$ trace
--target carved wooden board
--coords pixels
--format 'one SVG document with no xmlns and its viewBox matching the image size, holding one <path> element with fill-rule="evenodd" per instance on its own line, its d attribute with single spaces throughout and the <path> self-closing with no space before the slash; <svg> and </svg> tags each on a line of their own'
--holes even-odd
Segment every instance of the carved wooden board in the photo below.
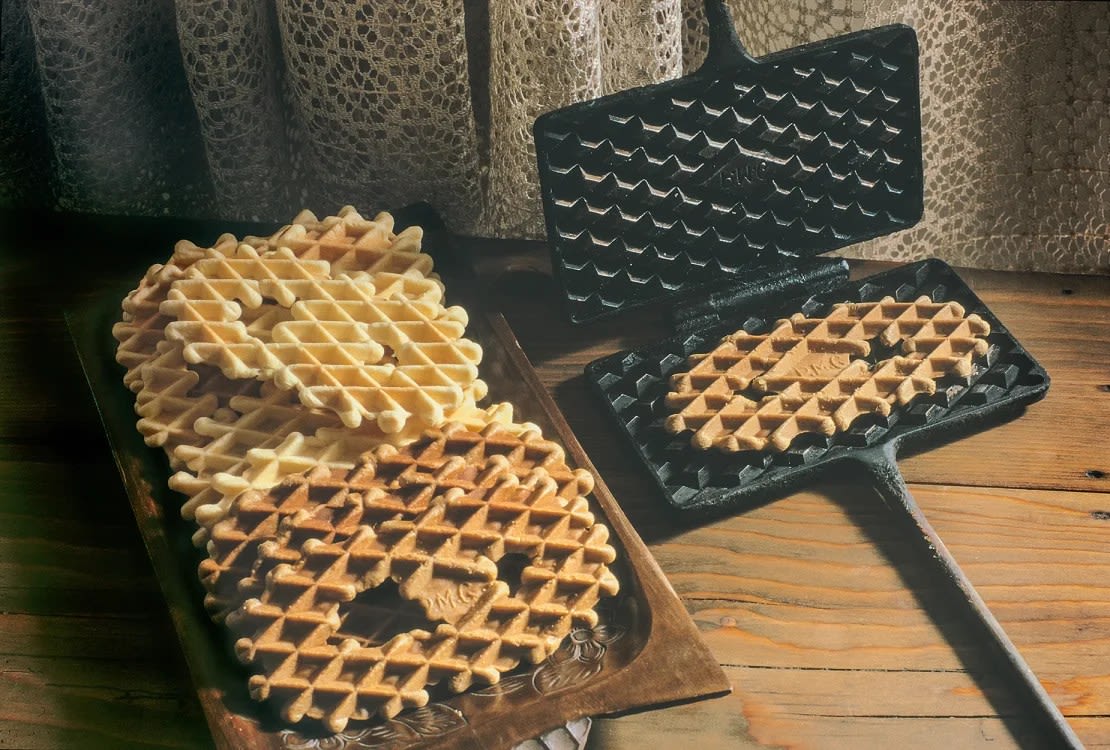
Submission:
<svg viewBox="0 0 1110 750">
<path fill-rule="evenodd" d="M 190 525 L 178 516 L 182 498 L 165 486 L 170 471 L 162 451 L 147 447 L 134 427 L 133 396 L 122 384 L 122 368 L 114 362 L 115 343 L 109 329 L 118 316 L 119 301 L 142 273 L 121 274 L 118 290 L 81 309 L 67 311 L 67 319 L 143 538 L 161 586 L 216 745 L 222 748 L 504 748 L 526 740 L 583 717 L 686 701 L 727 692 L 730 684 L 679 599 L 588 459 L 500 315 L 483 312 L 464 297 L 468 282 L 448 282 L 448 302 L 465 304 L 472 315 L 467 335 L 484 347 L 482 373 L 496 399 L 514 402 L 517 420 L 539 423 L 547 436 L 563 444 L 572 463 L 595 473 L 595 508 L 612 532 L 620 558 L 616 571 L 622 586 L 620 595 L 603 603 L 599 627 L 574 631 L 547 661 L 506 674 L 498 685 L 438 700 L 388 721 L 352 723 L 341 734 L 329 735 L 318 729 L 292 729 L 246 694 L 247 671 L 233 657 L 227 632 L 207 619 L 195 570 L 200 555 L 189 542 Z M 564 729 L 569 736 L 583 728 L 581 721 Z"/>
</svg>

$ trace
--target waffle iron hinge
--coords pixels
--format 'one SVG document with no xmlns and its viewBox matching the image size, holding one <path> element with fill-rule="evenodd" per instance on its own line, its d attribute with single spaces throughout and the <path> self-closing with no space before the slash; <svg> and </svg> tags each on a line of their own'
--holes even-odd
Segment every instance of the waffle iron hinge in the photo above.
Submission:
<svg viewBox="0 0 1110 750">
<path fill-rule="evenodd" d="M 796 263 L 785 266 L 767 266 L 712 292 L 681 300 L 671 307 L 668 315 L 670 323 L 676 333 L 683 334 L 710 327 L 726 319 L 739 317 L 746 309 L 757 311 L 760 306 L 773 302 L 778 303 L 796 297 L 806 297 L 827 291 L 846 282 L 850 276 L 847 262 L 840 258 L 814 257 L 810 258 L 798 258 Z"/>
</svg>

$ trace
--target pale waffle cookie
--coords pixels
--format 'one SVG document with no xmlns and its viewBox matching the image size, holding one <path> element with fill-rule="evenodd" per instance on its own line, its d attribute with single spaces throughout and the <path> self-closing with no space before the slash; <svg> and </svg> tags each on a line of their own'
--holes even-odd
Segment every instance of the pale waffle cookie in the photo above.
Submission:
<svg viewBox="0 0 1110 750">
<path fill-rule="evenodd" d="M 167 263 L 152 266 L 136 288 L 123 301 L 123 319 L 113 327 L 113 334 L 119 342 L 116 357 L 127 369 L 124 378 L 125 384 L 136 392 L 136 410 L 140 417 L 137 426 L 147 444 L 165 448 L 173 469 L 181 469 L 181 463 L 173 453 L 179 445 L 201 445 L 206 439 L 192 428 L 199 417 L 212 417 L 234 395 L 256 395 L 261 384 L 230 379 L 206 364 L 190 364 L 184 360 L 182 344 L 165 341 L 165 328 L 174 319 L 160 310 L 173 283 L 185 277 L 191 266 L 206 259 L 221 258 L 234 254 L 239 243 L 232 234 L 223 234 L 211 248 L 203 248 L 184 240 L 177 243 L 173 254 Z"/>
<path fill-rule="evenodd" d="M 595 606 L 600 597 L 615 594 L 620 586 L 608 567 L 616 557 L 605 526 L 595 521 L 585 497 L 566 498 L 544 469 L 536 467 L 523 480 L 510 473 L 494 484 L 469 491 L 456 487 L 433 499 L 417 516 L 405 517 L 402 502 L 396 515 L 380 520 L 382 502 L 372 493 L 348 493 L 339 509 L 329 504 L 300 510 L 284 522 L 277 539 L 258 547 L 259 568 L 266 571 L 261 597 L 247 600 L 227 622 L 242 637 L 235 643 L 238 656 L 260 670 L 248 683 L 255 699 L 273 701 L 285 720 L 319 719 L 332 731 L 340 731 L 349 720 L 394 715 L 402 709 L 427 704 L 427 687 L 447 679 L 451 691 L 462 692 L 475 682 L 491 684 L 522 662 L 537 663 L 552 653 L 572 628 L 596 626 Z M 403 599 L 420 603 L 432 629 L 417 628 L 377 643 L 349 625 L 362 601 L 373 601 L 374 589 L 391 579 Z M 503 571 L 500 580 L 498 564 L 507 554 L 524 558 L 520 572 Z"/>
<path fill-rule="evenodd" d="M 267 238 L 247 238 L 248 243 L 265 249 L 290 248 L 298 257 L 328 261 L 335 275 L 359 271 L 364 271 L 376 275 L 390 275 L 396 277 L 424 277 L 436 280 L 431 257 L 421 251 L 423 231 L 419 226 L 411 226 L 397 234 L 393 234 L 394 218 L 384 211 L 370 220 L 364 218 L 351 206 L 344 206 L 337 215 L 319 219 L 310 211 L 304 210 L 294 218 L 292 223 Z"/>
<path fill-rule="evenodd" d="M 403 429 L 411 419 L 425 427 L 443 423 L 445 415 L 469 399 L 476 401 L 486 396 L 486 385 L 477 378 L 482 353 L 479 345 L 463 337 L 468 317 L 461 307 L 443 308 L 402 299 L 384 300 L 354 298 L 358 284 L 343 277 L 336 281 L 345 298 L 301 300 L 293 307 L 295 321 L 280 327 L 290 340 L 308 338 L 300 330 L 345 341 L 363 337 L 383 347 L 386 353 L 381 366 L 340 364 L 321 366 L 305 362 L 293 362 L 274 376 L 280 386 L 298 389 L 305 404 L 335 411 L 349 427 L 358 427 L 364 419 L 374 421 L 387 434 Z"/>
<path fill-rule="evenodd" d="M 798 435 L 811 432 L 828 436 L 847 429 L 861 414 L 889 415 L 895 405 L 907 405 L 916 395 L 935 393 L 937 379 L 949 374 L 968 376 L 975 358 L 987 354 L 989 325 L 977 315 L 968 315 L 956 302 L 934 302 L 926 297 L 903 303 L 888 297 L 877 302 L 835 304 L 826 317 L 810 319 L 798 314 L 779 322 L 768 334 L 753 335 L 740 331 L 725 337 L 712 353 L 691 355 L 689 371 L 674 375 L 665 403 L 675 412 L 663 424 L 670 433 L 692 430 L 693 446 L 732 452 L 744 450 L 785 450 Z M 872 353 L 872 343 L 901 348 L 901 353 L 872 365 L 864 359 Z"/>
<path fill-rule="evenodd" d="M 215 417 L 202 417 L 195 422 L 194 428 L 205 440 L 197 445 L 182 445 L 175 450 L 174 456 L 183 466 L 183 470 L 170 477 L 170 487 L 188 496 L 180 511 L 184 518 L 202 523 L 196 516 L 197 509 L 222 498 L 222 494 L 214 484 L 221 475 L 236 476 L 248 468 L 247 455 L 250 450 L 276 447 L 292 433 L 311 434 L 322 428 L 336 428 L 342 425 L 334 414 L 306 409 L 298 401 L 294 395 L 265 383 L 257 397 L 240 396 L 229 399 L 228 408 Z M 205 539 L 203 523 L 199 540 Z"/>
<path fill-rule="evenodd" d="M 197 509 L 198 521 L 209 527 L 208 558 L 200 564 L 200 576 L 208 592 L 205 603 L 217 619 L 242 602 L 241 592 L 257 588 L 248 581 L 256 547 L 274 536 L 281 519 L 310 504 L 309 495 L 320 501 L 349 493 L 391 493 L 382 513 L 397 514 L 398 501 L 411 515 L 424 509 L 432 498 L 456 487 L 470 491 L 489 486 L 507 474 L 523 478 L 541 466 L 557 484 L 560 496 L 569 500 L 587 495 L 594 485 L 590 472 L 570 469 L 558 444 L 543 439 L 536 425 L 512 423 L 512 407 L 507 404 L 497 404 L 487 409 L 461 413 L 441 429 L 431 430 L 407 446 L 380 445 L 372 451 L 351 456 L 359 442 L 343 431 L 325 431 L 314 440 L 292 435 L 275 451 L 253 451 L 247 460 L 253 465 L 239 475 L 251 491 L 243 492 L 238 485 L 225 486 L 226 493 L 218 506 Z M 258 508 L 273 508 L 268 518 L 261 515 Z M 281 455 L 288 445 L 296 446 L 291 455 Z M 310 475 L 302 473 L 314 466 L 313 458 L 320 464 Z M 245 517 L 242 512 L 244 505 L 251 509 Z"/>
<path fill-rule="evenodd" d="M 228 408 L 232 397 L 257 395 L 262 384 L 255 381 L 237 381 L 226 378 L 217 369 L 206 366 L 190 366 L 183 359 L 181 345 L 163 341 L 155 348 L 154 357 L 140 368 L 139 389 L 136 395 L 135 410 L 139 417 L 137 428 L 148 445 L 162 448 L 167 452 L 172 468 L 181 468 L 181 462 L 174 457 L 178 446 L 199 446 L 207 439 L 194 429 L 197 419 L 214 417 L 219 410 Z"/>
<path fill-rule="evenodd" d="M 369 418 L 385 433 L 399 432 L 411 418 L 424 427 L 442 422 L 446 412 L 458 407 L 469 397 L 478 400 L 485 396 L 485 384 L 476 377 L 482 348 L 463 337 L 468 317 L 461 307 L 444 308 L 436 299 L 440 289 L 427 279 L 404 277 L 404 288 L 383 297 L 376 286 L 384 274 L 329 277 L 328 262 L 299 259 L 286 247 L 262 254 L 243 244 L 233 257 L 215 256 L 195 263 L 181 280 L 174 282 L 160 310 L 177 319 L 164 327 L 167 339 L 183 343 L 186 360 L 217 365 L 230 378 L 273 379 L 281 388 L 296 390 L 305 406 L 333 410 L 353 429 Z M 243 321 L 244 310 L 251 310 L 260 324 Z M 421 284 L 436 293 L 421 295 Z"/>
<path fill-rule="evenodd" d="M 223 235 L 213 248 L 199 248 L 191 243 L 180 241 L 167 265 L 152 267 L 138 287 L 124 302 L 124 320 L 113 329 L 121 341 L 116 357 L 129 368 L 124 381 L 137 392 L 135 409 L 141 417 L 137 425 L 148 445 L 164 447 L 174 468 L 181 468 L 174 452 L 179 445 L 201 445 L 206 439 L 193 428 L 197 418 L 214 416 L 217 409 L 225 407 L 233 395 L 256 395 L 261 384 L 232 379 L 204 363 L 194 364 L 186 361 L 182 343 L 165 340 L 165 327 L 173 322 L 172 317 L 158 311 L 173 284 L 186 276 L 194 265 L 224 258 L 235 249 L 236 241 L 232 235 Z"/>
<path fill-rule="evenodd" d="M 173 282 L 182 277 L 187 268 L 210 253 L 226 254 L 234 251 L 238 243 L 233 235 L 223 234 L 211 248 L 201 248 L 186 240 L 178 241 L 170 259 L 164 264 L 156 264 L 150 267 L 137 287 L 129 293 L 122 303 L 122 320 L 113 326 L 112 332 L 118 343 L 116 360 L 126 368 L 124 383 L 136 393 L 141 387 L 141 368 L 154 357 L 156 347 L 164 338 L 164 327 L 172 319 L 161 313 L 159 308 Z"/>
<path fill-rule="evenodd" d="M 156 264 L 147 271 L 140 283 L 124 300 L 122 320 L 113 327 L 113 334 L 119 343 L 116 358 L 127 369 L 123 380 L 130 389 L 138 391 L 139 368 L 153 357 L 155 347 L 164 337 L 164 326 L 173 319 L 158 310 L 170 286 L 195 262 L 213 254 L 231 255 L 241 243 L 263 251 L 285 246 L 300 258 L 328 261 L 332 274 L 367 272 L 375 275 L 380 294 L 403 294 L 415 286 L 419 298 L 441 300 L 443 285 L 432 271 L 433 259 L 421 251 L 423 232 L 420 227 L 410 227 L 398 234 L 393 233 L 394 219 L 384 211 L 371 220 L 363 219 L 353 207 L 346 206 L 335 215 L 319 221 L 311 212 L 303 211 L 289 224 L 269 237 L 246 237 L 241 241 L 231 234 L 222 234 L 211 248 L 202 248 L 187 240 L 178 241 L 170 259 L 164 264 Z M 424 284 L 413 280 L 424 279 Z"/>
</svg>

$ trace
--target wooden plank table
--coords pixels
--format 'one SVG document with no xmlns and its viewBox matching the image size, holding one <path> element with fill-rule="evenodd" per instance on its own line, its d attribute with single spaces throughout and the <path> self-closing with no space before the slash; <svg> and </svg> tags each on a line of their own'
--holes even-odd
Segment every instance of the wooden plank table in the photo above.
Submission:
<svg viewBox="0 0 1110 750">
<path fill-rule="evenodd" d="M 666 331 L 657 312 L 645 311 L 587 327 L 562 323 L 540 244 L 475 241 L 485 278 L 501 277 L 490 290 L 581 441 L 659 561 L 733 682 L 734 694 L 724 698 L 595 722 L 588 747 L 879 748 L 1045 747 L 948 596 L 860 476 L 836 475 L 802 492 L 730 517 L 697 524 L 668 515 L 618 439 L 580 376 L 584 364 L 605 353 L 650 342 Z M 223 226 L 182 222 L 92 220 L 79 217 L 5 217 L 0 254 L 0 748 L 205 748 L 210 742 L 157 587 L 61 319 L 61 302 L 96 293 L 124 255 L 167 255 L 174 239 L 212 240 Z M 1110 278 L 967 271 L 961 274 L 1054 378 L 1048 397 L 1018 419 L 900 461 L 911 491 L 1088 748 L 1110 745 Z M 879 271 L 881 264 L 855 263 L 855 275 Z"/>
</svg>

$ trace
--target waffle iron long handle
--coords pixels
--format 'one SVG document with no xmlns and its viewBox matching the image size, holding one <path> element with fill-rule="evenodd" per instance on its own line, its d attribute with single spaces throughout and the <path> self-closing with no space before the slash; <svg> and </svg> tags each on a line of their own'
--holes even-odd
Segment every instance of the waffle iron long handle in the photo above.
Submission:
<svg viewBox="0 0 1110 750">
<path fill-rule="evenodd" d="M 862 451 L 856 457 L 867 469 L 874 481 L 875 488 L 890 509 L 901 514 L 914 526 L 946 581 L 956 587 L 962 601 L 968 604 L 967 612 L 993 645 L 1016 681 L 1016 686 L 1029 706 L 1035 708 L 1044 728 L 1054 739 L 1053 747 L 1083 749 L 1083 744 L 994 616 L 923 513 L 910 493 L 896 463 L 894 445 L 888 445 L 884 448 Z"/>
<path fill-rule="evenodd" d="M 705 0 L 705 10 L 708 27 L 708 48 L 705 60 L 700 70 L 709 71 L 726 68 L 734 68 L 746 61 L 754 65 L 754 60 L 746 51 L 738 36 L 730 14 L 724 0 Z"/>
</svg>

